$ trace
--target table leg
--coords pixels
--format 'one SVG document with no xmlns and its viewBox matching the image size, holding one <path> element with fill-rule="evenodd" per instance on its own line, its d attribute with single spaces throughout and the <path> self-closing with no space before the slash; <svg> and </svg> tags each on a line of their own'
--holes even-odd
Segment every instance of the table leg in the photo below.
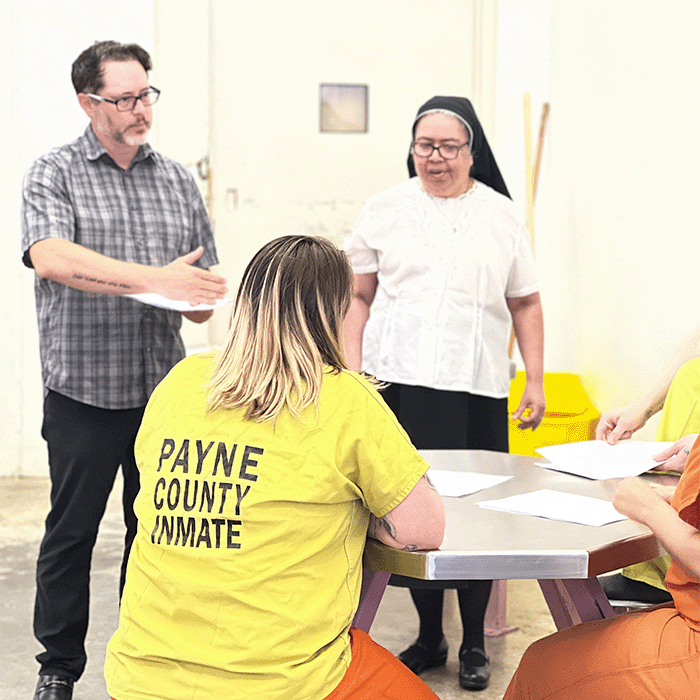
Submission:
<svg viewBox="0 0 700 700">
<path fill-rule="evenodd" d="M 507 617 L 507 580 L 494 580 L 492 586 L 491 592 L 485 614 L 484 623 L 484 632 L 487 637 L 497 637 L 519 629 L 508 624 Z"/>
<path fill-rule="evenodd" d="M 368 633 L 372 624 L 390 576 L 389 572 L 375 571 L 366 567 L 363 569 L 363 576 L 361 592 L 359 604 L 353 622 L 353 626 L 357 627 Z"/>
<path fill-rule="evenodd" d="M 562 629 L 581 623 L 613 617 L 615 613 L 596 577 L 588 579 L 539 580 L 539 583 L 557 628 Z"/>
</svg>

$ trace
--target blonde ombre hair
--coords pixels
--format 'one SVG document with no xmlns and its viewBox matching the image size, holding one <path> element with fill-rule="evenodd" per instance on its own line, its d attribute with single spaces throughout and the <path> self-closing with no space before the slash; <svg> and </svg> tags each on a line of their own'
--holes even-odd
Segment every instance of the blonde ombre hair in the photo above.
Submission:
<svg viewBox="0 0 700 700">
<path fill-rule="evenodd" d="M 307 406 L 317 401 L 321 390 L 324 368 L 329 367 L 336 372 L 347 368 L 343 352 L 342 327 L 352 296 L 352 271 L 344 253 L 326 239 L 307 236 L 285 236 L 269 242 L 257 253 L 246 268 L 238 291 L 227 341 L 216 357 L 207 400 L 207 411 L 219 408 L 245 408 L 247 419 L 258 422 L 275 420 L 286 407 L 296 416 Z"/>
</svg>

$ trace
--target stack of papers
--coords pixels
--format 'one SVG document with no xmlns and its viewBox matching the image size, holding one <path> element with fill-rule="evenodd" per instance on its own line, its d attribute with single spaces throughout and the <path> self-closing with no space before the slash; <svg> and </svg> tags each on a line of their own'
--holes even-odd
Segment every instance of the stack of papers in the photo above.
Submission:
<svg viewBox="0 0 700 700">
<path fill-rule="evenodd" d="M 439 470 L 429 469 L 428 476 L 440 495 L 444 497 L 458 497 L 472 494 L 495 485 L 499 484 L 512 478 L 511 476 L 505 476 L 475 473 L 444 470 Z"/>
<path fill-rule="evenodd" d="M 488 509 L 540 517 L 562 521 L 594 526 L 599 526 L 626 519 L 626 517 L 617 512 L 610 501 L 546 489 L 542 489 L 529 493 L 521 494 L 500 499 L 477 502 L 480 507 Z"/>
<path fill-rule="evenodd" d="M 549 460 L 552 464 L 538 463 L 538 466 L 577 475 L 591 479 L 623 478 L 629 476 L 637 476 L 663 463 L 652 460 L 652 455 L 658 454 L 673 442 L 650 442 L 625 440 L 613 445 L 601 440 L 562 444 L 539 448 L 538 453 Z"/>
</svg>

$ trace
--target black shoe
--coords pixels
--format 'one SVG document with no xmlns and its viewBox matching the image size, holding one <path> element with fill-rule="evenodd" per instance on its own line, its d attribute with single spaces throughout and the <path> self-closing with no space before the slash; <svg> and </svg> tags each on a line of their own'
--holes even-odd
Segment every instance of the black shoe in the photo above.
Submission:
<svg viewBox="0 0 700 700">
<path fill-rule="evenodd" d="M 488 686 L 490 678 L 490 666 L 489 659 L 483 650 L 475 647 L 469 650 L 464 649 L 459 652 L 460 660 L 459 681 L 462 688 L 470 690 L 480 690 L 484 689 Z M 473 655 L 483 658 L 484 663 L 480 665 L 467 665 L 474 662 Z M 469 654 L 469 657 L 466 662 L 465 659 Z"/>
<path fill-rule="evenodd" d="M 628 578 L 619 573 L 611 575 L 598 577 L 600 584 L 609 600 L 625 600 L 634 601 L 654 605 L 672 601 L 672 595 L 667 591 L 634 579 Z"/>
<path fill-rule="evenodd" d="M 419 640 L 398 655 L 399 660 L 417 675 L 430 668 L 435 668 L 445 665 L 448 653 L 448 646 L 445 637 L 443 636 L 437 648 L 429 647 Z"/>
<path fill-rule="evenodd" d="M 73 689 L 74 681 L 70 678 L 64 676 L 54 675 L 39 675 L 39 679 L 33 700 L 71 700 L 73 695 Z"/>
</svg>

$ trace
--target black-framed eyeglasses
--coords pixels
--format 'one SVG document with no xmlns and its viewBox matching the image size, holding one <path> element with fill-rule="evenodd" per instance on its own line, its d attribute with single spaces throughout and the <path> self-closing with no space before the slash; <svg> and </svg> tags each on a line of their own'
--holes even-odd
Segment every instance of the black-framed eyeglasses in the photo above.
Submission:
<svg viewBox="0 0 700 700">
<path fill-rule="evenodd" d="M 90 93 L 87 93 L 89 97 L 103 102 L 107 102 L 115 105 L 116 109 L 121 112 L 131 111 L 135 108 L 138 101 L 141 100 L 143 106 L 148 107 L 156 103 L 160 94 L 160 90 L 149 85 L 149 90 L 145 91 L 137 96 L 126 96 L 115 99 L 105 97 Z"/>
<path fill-rule="evenodd" d="M 414 155 L 427 158 L 431 156 L 436 149 L 439 155 L 444 159 L 449 160 L 457 158 L 460 150 L 464 147 L 469 145 L 469 141 L 458 146 L 453 144 L 449 144 L 435 145 L 428 141 L 414 141 L 411 145 L 411 151 Z"/>
</svg>

